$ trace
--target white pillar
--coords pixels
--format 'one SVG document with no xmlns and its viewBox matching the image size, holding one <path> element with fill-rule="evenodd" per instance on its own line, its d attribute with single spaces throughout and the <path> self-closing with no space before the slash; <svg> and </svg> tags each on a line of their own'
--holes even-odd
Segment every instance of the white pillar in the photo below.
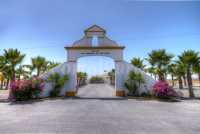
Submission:
<svg viewBox="0 0 200 134">
<path fill-rule="evenodd" d="M 124 72 L 123 61 L 115 61 L 115 82 L 116 96 L 125 96 L 125 92 L 124 81 L 124 74 L 123 70 Z"/>
<path fill-rule="evenodd" d="M 76 75 L 77 71 L 77 62 L 75 61 L 68 61 L 69 66 L 68 67 L 69 71 L 68 69 L 68 74 L 69 78 L 68 85 L 65 95 L 68 96 L 75 96 L 76 92 L 77 78 L 77 73 Z"/>
</svg>

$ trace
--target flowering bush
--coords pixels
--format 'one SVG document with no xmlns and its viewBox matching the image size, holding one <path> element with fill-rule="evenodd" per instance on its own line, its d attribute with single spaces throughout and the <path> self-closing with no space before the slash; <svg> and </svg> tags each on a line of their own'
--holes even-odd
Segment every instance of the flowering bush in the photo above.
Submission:
<svg viewBox="0 0 200 134">
<path fill-rule="evenodd" d="M 38 78 L 34 78 L 30 80 L 21 80 L 13 82 L 11 84 L 12 99 L 21 101 L 23 100 L 27 100 L 31 99 L 38 98 L 44 86 L 44 83 L 42 79 Z"/>
<path fill-rule="evenodd" d="M 173 88 L 169 86 L 169 84 L 165 81 L 159 81 L 155 83 L 153 87 L 153 92 L 156 97 L 164 99 L 169 99 L 173 97 L 178 97 L 178 96 L 177 92 L 173 90 Z"/>
</svg>

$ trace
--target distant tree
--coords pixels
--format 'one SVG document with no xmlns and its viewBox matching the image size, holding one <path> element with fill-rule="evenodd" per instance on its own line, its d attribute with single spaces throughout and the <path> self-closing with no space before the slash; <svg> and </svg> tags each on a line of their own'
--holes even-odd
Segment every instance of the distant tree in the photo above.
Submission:
<svg viewBox="0 0 200 134">
<path fill-rule="evenodd" d="M 10 71 L 11 79 L 13 82 L 15 79 L 15 75 L 16 71 L 15 69 L 17 65 L 21 63 L 25 56 L 25 54 L 21 54 L 21 52 L 19 50 L 15 49 L 7 49 L 9 50 L 4 50 L 4 52 L 3 56 L 5 57 L 6 61 L 6 65 L 9 69 L 10 67 Z"/>
<path fill-rule="evenodd" d="M 144 62 L 143 64 L 144 61 L 142 59 L 135 57 L 131 60 L 131 64 L 134 66 L 143 70 L 145 67 Z"/>
<path fill-rule="evenodd" d="M 31 78 L 32 76 L 32 74 L 35 68 L 34 69 L 33 65 L 23 65 L 23 67 L 26 71 L 27 69 L 27 77 Z"/>
<path fill-rule="evenodd" d="M 198 75 L 198 79 L 199 79 L 199 85 L 200 85 L 200 60 L 193 66 L 193 71 L 195 73 Z M 199 58 L 200 59 L 200 58 Z"/>
<path fill-rule="evenodd" d="M 59 65 L 60 63 L 57 62 L 53 62 L 49 61 L 47 65 L 47 70 L 49 70 Z"/>
<path fill-rule="evenodd" d="M 156 81 L 157 76 L 157 72 L 155 67 L 148 67 L 148 69 L 147 67 L 145 71 L 149 73 L 151 76 L 152 78 L 153 76 Z"/>
<path fill-rule="evenodd" d="M 176 62 L 174 70 L 174 74 L 177 78 L 179 83 L 179 89 L 183 89 L 183 83 L 182 79 L 184 75 L 185 77 L 186 70 L 185 65 L 180 61 L 176 61 Z"/>
<path fill-rule="evenodd" d="M 167 70 L 167 65 L 169 65 L 173 56 L 172 54 L 167 53 L 165 49 L 159 49 L 157 50 L 152 50 L 151 53 L 148 54 L 148 56 L 147 61 L 153 66 L 151 67 L 155 67 L 156 69 L 156 73 L 158 74 L 159 80 L 164 80 L 165 78 L 165 74 Z"/>
<path fill-rule="evenodd" d="M 0 83 L 1 81 L 0 85 L 0 89 L 4 88 L 3 87 L 4 81 L 7 74 L 5 70 L 7 69 L 6 64 L 6 60 L 4 56 L 0 56 L 0 74 L 1 78 Z"/>
<path fill-rule="evenodd" d="M 108 72 L 108 75 L 110 79 L 110 83 L 111 85 L 115 85 L 115 69 L 112 69 L 112 70 Z"/>
<path fill-rule="evenodd" d="M 45 72 L 47 69 L 47 65 L 48 63 L 44 57 L 38 56 L 34 58 L 32 58 L 32 65 L 35 70 L 36 68 L 37 74 L 38 77 L 41 73 L 41 72 Z"/>
<path fill-rule="evenodd" d="M 21 65 L 16 69 L 16 77 L 19 81 L 20 80 L 22 76 L 23 78 L 24 79 L 30 78 L 29 77 L 29 72 L 25 70 L 25 67 Z"/>
<path fill-rule="evenodd" d="M 87 73 L 85 72 L 77 72 L 77 85 L 80 86 L 87 84 L 86 83 L 87 77 Z"/>
<path fill-rule="evenodd" d="M 169 65 L 168 66 L 168 72 L 171 76 L 172 86 L 174 86 L 174 77 L 176 69 L 176 64 L 172 63 Z"/>
</svg>

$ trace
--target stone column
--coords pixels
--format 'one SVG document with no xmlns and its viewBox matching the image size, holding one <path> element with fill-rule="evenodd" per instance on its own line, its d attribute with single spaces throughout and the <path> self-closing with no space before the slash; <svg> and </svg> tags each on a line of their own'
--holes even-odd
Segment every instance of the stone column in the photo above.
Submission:
<svg viewBox="0 0 200 134">
<path fill-rule="evenodd" d="M 115 84 L 116 94 L 115 92 L 116 96 L 122 96 L 120 97 L 125 96 L 125 92 L 124 81 L 124 72 L 123 61 L 115 61 Z"/>
<path fill-rule="evenodd" d="M 77 73 L 76 75 L 77 71 L 77 62 L 75 61 L 68 61 L 68 72 L 69 78 L 68 85 L 67 89 L 68 88 L 66 91 L 65 96 L 71 97 L 76 95 L 76 90 L 77 92 L 76 88 L 77 82 Z"/>
</svg>

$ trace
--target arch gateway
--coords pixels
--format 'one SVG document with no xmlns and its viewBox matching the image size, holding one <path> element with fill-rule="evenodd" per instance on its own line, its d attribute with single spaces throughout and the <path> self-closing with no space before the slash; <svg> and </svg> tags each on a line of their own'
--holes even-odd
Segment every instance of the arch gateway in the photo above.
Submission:
<svg viewBox="0 0 200 134">
<path fill-rule="evenodd" d="M 70 46 L 66 46 L 65 48 L 67 52 L 67 62 L 64 63 L 54 68 L 41 77 L 46 78 L 51 74 L 56 72 L 62 75 L 67 74 L 69 75 L 69 81 L 66 83 L 61 91 L 61 95 L 70 96 L 75 96 L 76 94 L 77 78 L 77 60 L 82 57 L 89 56 L 102 56 L 109 57 L 113 59 L 115 64 L 115 93 L 113 93 L 117 96 L 125 96 L 128 91 L 127 90 L 124 85 L 124 83 L 127 78 L 129 72 L 132 71 L 140 72 L 144 77 L 146 83 L 142 85 L 139 91 L 140 93 L 147 92 L 147 91 L 152 89 L 152 85 L 154 84 L 155 80 L 141 70 L 137 68 L 125 61 L 124 62 L 123 55 L 123 51 L 125 47 L 118 44 L 114 41 L 110 39 L 106 36 L 106 30 L 96 25 L 94 25 L 84 30 L 84 35 L 80 40 L 76 41 L 71 45 Z M 45 89 L 42 95 L 43 96 L 48 96 L 50 89 L 51 91 L 51 86 L 50 82 L 45 84 Z M 93 40 L 96 36 L 97 42 L 97 43 L 94 47 Z"/>
</svg>

